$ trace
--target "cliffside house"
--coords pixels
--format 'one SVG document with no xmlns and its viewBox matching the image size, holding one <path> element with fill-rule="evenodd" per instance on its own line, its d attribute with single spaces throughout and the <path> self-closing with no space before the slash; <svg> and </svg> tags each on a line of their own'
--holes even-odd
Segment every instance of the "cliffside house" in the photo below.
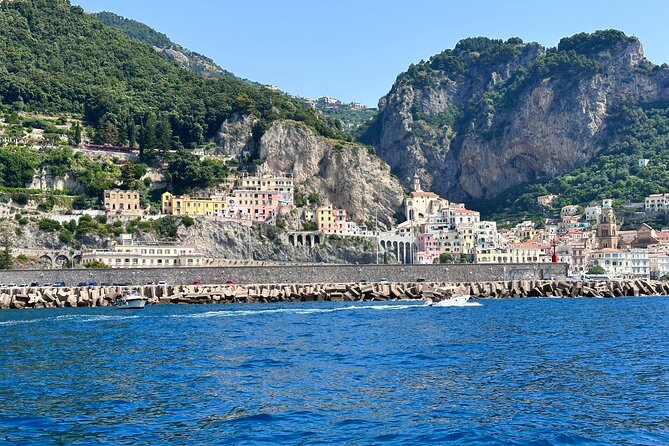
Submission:
<svg viewBox="0 0 669 446">
<path fill-rule="evenodd" d="M 220 196 L 204 197 L 192 197 L 188 195 L 175 196 L 168 192 L 164 192 L 161 197 L 161 214 L 184 216 L 225 216 L 234 198 Z"/>
<path fill-rule="evenodd" d="M 347 234 L 347 212 L 343 209 L 334 208 L 332 204 L 319 207 L 316 212 L 316 227 L 318 231 L 328 234 Z"/>
<path fill-rule="evenodd" d="M 645 212 L 664 212 L 669 210 L 669 193 L 662 193 L 660 194 L 652 194 L 645 198 L 644 203 L 644 208 Z"/>
<path fill-rule="evenodd" d="M 113 189 L 104 191 L 104 201 L 103 201 L 105 213 L 118 215 L 133 216 L 141 216 L 145 213 L 140 204 L 140 196 L 139 192 L 132 190 L 127 190 Z"/>
</svg>

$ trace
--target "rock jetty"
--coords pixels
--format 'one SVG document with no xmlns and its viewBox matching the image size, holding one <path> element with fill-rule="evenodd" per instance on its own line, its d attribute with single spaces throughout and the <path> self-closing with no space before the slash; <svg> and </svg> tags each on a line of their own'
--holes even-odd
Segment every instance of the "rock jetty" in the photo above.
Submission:
<svg viewBox="0 0 669 446">
<path fill-rule="evenodd" d="M 669 282 L 663 282 L 638 279 L 632 280 L 598 281 L 532 280 L 489 282 L 410 282 L 337 283 L 224 285 L 165 285 L 90 287 L 64 287 L 12 288 L 0 290 L 0 309 L 46 308 L 57 307 L 93 307 L 114 305 L 124 290 L 133 289 L 148 299 L 148 304 L 191 304 L 236 303 L 302 302 L 311 301 L 375 301 L 409 299 L 427 299 L 440 300 L 451 294 L 469 294 L 472 298 L 553 297 L 609 297 L 669 295 Z"/>
</svg>

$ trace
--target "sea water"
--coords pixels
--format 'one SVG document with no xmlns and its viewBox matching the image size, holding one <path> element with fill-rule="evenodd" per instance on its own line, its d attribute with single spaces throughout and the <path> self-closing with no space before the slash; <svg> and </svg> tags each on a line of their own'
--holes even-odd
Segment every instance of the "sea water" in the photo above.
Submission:
<svg viewBox="0 0 669 446">
<path fill-rule="evenodd" d="M 482 300 L 478 306 L 452 307 L 425 307 L 420 302 L 310 303 L 180 306 L 151 306 L 135 312 L 106 308 L 51 309 L 0 312 L 0 443 L 51 444 L 522 444 L 669 444 L 669 297 L 605 299 L 524 299 Z"/>
</svg>

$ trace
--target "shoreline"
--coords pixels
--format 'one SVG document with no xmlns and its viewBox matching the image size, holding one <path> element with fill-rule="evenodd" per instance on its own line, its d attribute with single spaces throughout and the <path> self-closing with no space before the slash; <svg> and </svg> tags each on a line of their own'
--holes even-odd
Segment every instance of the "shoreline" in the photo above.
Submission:
<svg viewBox="0 0 669 446">
<path fill-rule="evenodd" d="M 669 295 L 669 282 L 641 279 L 604 281 L 534 280 L 521 280 L 486 282 L 370 282 L 285 284 L 175 285 L 57 287 L 13 288 L 0 290 L 0 309 L 96 307 L 113 306 L 124 290 L 135 290 L 148 300 L 147 305 L 176 304 L 220 304 L 328 301 L 334 302 L 416 300 L 443 300 L 449 293 L 470 295 L 472 299 L 489 298 L 571 298 L 580 297 L 603 298 Z"/>
</svg>

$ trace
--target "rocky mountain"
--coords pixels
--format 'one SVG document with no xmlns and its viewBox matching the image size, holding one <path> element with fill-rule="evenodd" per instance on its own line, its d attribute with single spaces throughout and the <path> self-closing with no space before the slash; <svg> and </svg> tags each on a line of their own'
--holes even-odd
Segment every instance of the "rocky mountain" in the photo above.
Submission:
<svg viewBox="0 0 669 446">
<path fill-rule="evenodd" d="M 627 135 L 618 131 L 620 105 L 657 106 L 669 102 L 669 67 L 654 65 L 644 58 L 641 42 L 619 31 L 607 30 L 562 39 L 556 48 L 546 48 L 536 43 L 523 43 L 521 39 L 513 38 L 506 41 L 479 38 L 463 39 L 456 46 L 410 67 L 399 76 L 388 94 L 380 100 L 378 115 L 361 136 L 362 141 L 373 145 L 407 187 L 415 172 L 419 173 L 427 187 L 446 197 L 469 202 L 495 198 L 511 187 L 551 179 L 585 165 Z"/>
<path fill-rule="evenodd" d="M 378 216 L 380 222 L 388 224 L 404 218 L 397 213 L 401 208 L 404 192 L 397 178 L 391 175 L 389 166 L 375 154 L 372 148 L 355 143 L 335 140 L 318 135 L 310 128 L 299 122 L 286 120 L 276 121 L 270 125 L 260 138 L 254 138 L 254 130 L 258 124 L 258 119 L 241 116 L 236 116 L 223 124 L 218 135 L 221 154 L 227 157 L 238 158 L 248 154 L 262 163 L 272 172 L 292 173 L 298 194 L 304 196 L 314 193 L 335 206 L 346 209 L 352 219 L 362 223 Z"/>
</svg>

